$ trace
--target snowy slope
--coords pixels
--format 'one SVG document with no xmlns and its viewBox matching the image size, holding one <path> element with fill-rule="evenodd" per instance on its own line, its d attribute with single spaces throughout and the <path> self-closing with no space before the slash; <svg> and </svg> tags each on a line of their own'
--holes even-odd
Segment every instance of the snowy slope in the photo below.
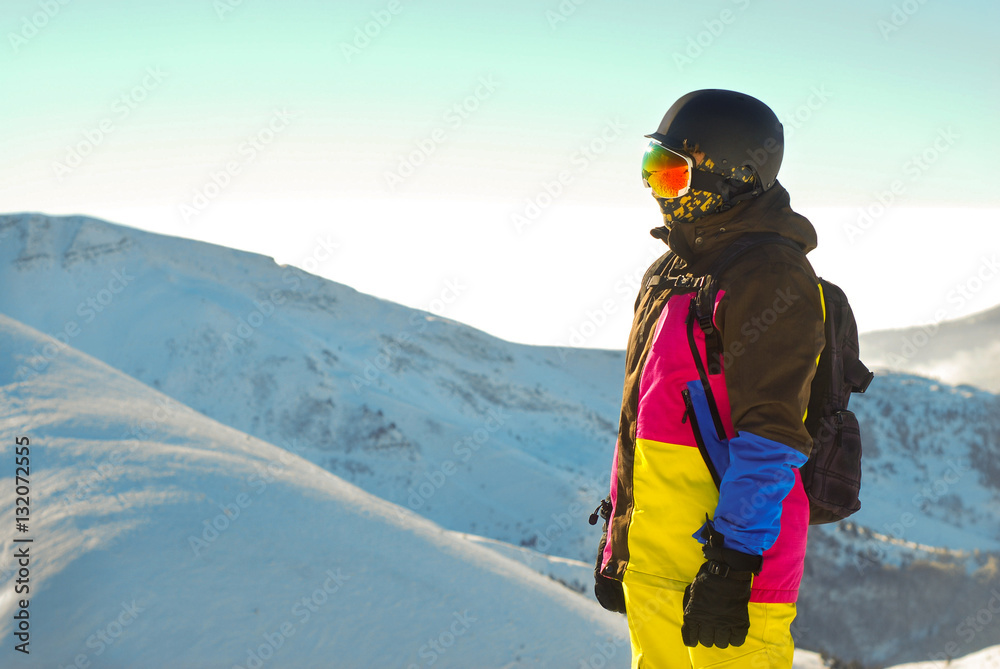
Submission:
<svg viewBox="0 0 1000 669">
<path fill-rule="evenodd" d="M 72 344 L 221 422 L 293 452 L 383 498 L 421 514 L 451 531 L 485 536 L 475 542 L 585 591 L 597 533 L 584 520 L 605 492 L 620 400 L 622 353 L 513 345 L 462 325 L 373 298 L 249 253 L 145 233 L 91 219 L 19 215 L 0 217 L 0 280 L 7 289 L 0 296 L 0 310 Z M 880 374 L 867 395 L 852 400 L 863 426 L 866 450 L 862 511 L 850 523 L 814 529 L 795 632 L 803 647 L 880 664 L 926 659 L 950 642 L 962 642 L 961 655 L 1000 642 L 1000 626 L 990 626 L 967 644 L 957 626 L 980 608 L 976 600 L 994 581 L 1000 553 L 1000 521 L 996 513 L 1000 483 L 1000 413 L 996 396 L 972 388 L 952 387 L 908 375 Z M 27 378 L 62 354 L 56 348 L 39 351 L 35 361 L 14 371 Z M 899 608 L 917 611 L 909 619 L 896 615 Z"/>
<path fill-rule="evenodd" d="M 0 217 L 0 311 L 102 360 L 223 423 L 297 453 L 381 497 L 418 512 L 451 529 L 489 536 L 556 555 L 579 556 L 593 549 L 594 529 L 582 522 L 607 491 L 607 468 L 614 442 L 623 363 L 618 353 L 513 345 L 457 323 L 383 301 L 250 253 L 142 232 L 90 219 L 22 215 Z"/>
<path fill-rule="evenodd" d="M 967 384 L 1000 393 L 1000 306 L 965 318 L 916 327 L 867 333 L 861 336 L 861 347 L 864 358 L 870 365 L 937 379 L 950 384 Z"/>
<path fill-rule="evenodd" d="M 67 347 L 40 374 L 24 381 L 14 380 L 18 370 L 53 340 L 0 315 L 0 402 L 5 408 L 0 423 L 0 453 L 6 468 L 13 464 L 15 438 L 30 437 L 30 524 L 30 570 L 30 657 L 15 652 L 11 641 L 16 605 L 11 544 L 6 540 L 0 571 L 0 665 L 24 667 L 91 666 L 114 667 L 232 667 L 256 664 L 255 655 L 274 667 L 442 667 L 578 666 L 599 655 L 609 667 L 628 664 L 624 621 L 547 578 L 370 495 L 294 455 L 211 420 L 91 358 Z M 8 538 L 14 526 L 13 486 L 7 477 L 0 493 L 0 524 Z M 75 484 L 87 480 L 85 495 Z"/>
<path fill-rule="evenodd" d="M 973 653 L 961 658 L 949 658 L 945 652 L 937 660 L 925 662 L 909 663 L 902 665 L 896 665 L 885 669 L 1000 669 L 1000 646 Z M 831 665 L 822 660 L 820 655 L 796 651 L 793 669 L 823 669 Z"/>
<path fill-rule="evenodd" d="M 1000 669 L 1000 647 L 994 647 L 959 658 L 948 662 L 947 657 L 942 657 L 939 661 L 910 663 L 894 667 L 891 669 L 942 669 L 946 667 L 950 669 Z"/>
</svg>

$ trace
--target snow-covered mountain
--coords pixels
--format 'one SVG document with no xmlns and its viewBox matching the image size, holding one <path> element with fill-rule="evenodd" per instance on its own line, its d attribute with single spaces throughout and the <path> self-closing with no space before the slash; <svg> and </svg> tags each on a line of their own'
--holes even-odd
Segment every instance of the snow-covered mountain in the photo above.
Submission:
<svg viewBox="0 0 1000 669">
<path fill-rule="evenodd" d="M 861 336 L 861 348 L 864 359 L 872 366 L 906 372 L 936 379 L 953 385 L 970 384 L 998 394 L 1000 387 L 1000 306 L 971 316 L 915 327 L 866 333 Z"/>
<path fill-rule="evenodd" d="M 515 345 L 451 321 L 382 301 L 259 256 L 191 241 L 159 236 L 80 217 L 58 218 L 27 214 L 0 217 L 0 311 L 91 355 L 216 420 L 297 455 L 389 502 L 400 523 L 414 511 L 448 530 L 483 537 L 471 541 L 583 590 L 589 587 L 588 571 L 597 536 L 584 520 L 605 492 L 620 400 L 623 353 Z M 1000 642 L 1000 626 L 986 626 L 969 640 L 962 622 L 988 604 L 1000 553 L 1000 523 L 995 512 L 1000 486 L 1000 417 L 996 395 L 970 388 L 954 388 L 909 375 L 881 374 L 867 394 L 851 401 L 862 422 L 867 451 L 862 511 L 849 523 L 813 529 L 796 634 L 801 646 L 873 664 L 928 659 L 954 642 L 956 658 Z M 49 343 L 13 369 L 14 378 L 29 380 L 45 373 L 68 349 Z M 67 495 L 88 499 L 93 484 L 83 479 Z"/>
<path fill-rule="evenodd" d="M 63 219 L 26 215 L 0 218 L 0 311 L 66 342 L 223 423 L 293 451 L 373 493 L 458 531 L 480 534 L 564 557 L 590 552 L 595 530 L 581 521 L 607 492 L 607 468 L 614 442 L 623 362 L 617 352 L 515 346 L 465 326 L 380 300 L 254 254 L 146 233 L 82 217 Z"/>
<path fill-rule="evenodd" d="M 530 569 L 365 492 L 293 454 L 213 421 L 70 347 L 49 362 L 45 372 L 22 381 L 16 376 L 55 340 L 0 315 L 0 457 L 13 465 L 16 440 L 28 437 L 30 499 L 27 539 L 30 576 L 18 575 L 11 551 L 5 550 L 0 567 L 0 665 L 13 667 L 105 666 L 110 667 L 281 667 L 577 666 L 599 656 L 607 666 L 626 666 L 628 643 L 624 620 Z M 13 637 L 20 596 L 28 600 L 29 656 L 16 652 Z M 0 489 L 0 527 L 15 528 L 14 485 Z M 15 577 L 31 590 L 15 598 Z M 87 494 L 79 494 L 78 481 L 88 480 Z"/>
<path fill-rule="evenodd" d="M 941 669 L 945 667 L 949 669 L 1000 669 L 1000 646 L 977 652 L 959 659 L 951 660 L 943 659 L 938 661 L 911 663 L 897 666 L 891 669 Z"/>
</svg>

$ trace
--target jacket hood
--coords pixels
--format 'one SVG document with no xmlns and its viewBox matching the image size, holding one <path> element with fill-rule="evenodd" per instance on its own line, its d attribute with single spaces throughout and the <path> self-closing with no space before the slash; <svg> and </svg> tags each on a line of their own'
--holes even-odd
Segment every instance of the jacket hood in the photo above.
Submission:
<svg viewBox="0 0 1000 669">
<path fill-rule="evenodd" d="M 789 193 L 777 182 L 772 188 L 756 198 L 742 202 L 723 212 L 702 217 L 690 223 L 678 223 L 668 228 L 664 226 L 650 231 L 653 236 L 666 242 L 673 251 L 690 265 L 707 264 L 725 248 L 743 234 L 749 232 L 773 232 L 796 242 L 807 253 L 817 247 L 816 231 L 809 220 L 791 209 Z"/>
</svg>

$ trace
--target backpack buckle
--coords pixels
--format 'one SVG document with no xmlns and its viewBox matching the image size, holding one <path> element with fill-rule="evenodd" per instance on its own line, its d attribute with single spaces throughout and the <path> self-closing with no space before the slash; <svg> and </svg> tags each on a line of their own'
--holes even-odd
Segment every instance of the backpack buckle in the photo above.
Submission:
<svg viewBox="0 0 1000 669">
<path fill-rule="evenodd" d="M 852 388 L 852 392 L 861 393 L 865 393 L 874 378 L 875 374 L 869 370 L 867 374 L 861 382 Z"/>
<path fill-rule="evenodd" d="M 724 578 L 742 581 L 751 581 L 754 571 L 740 571 L 733 569 L 730 565 L 714 560 L 710 560 L 706 563 L 707 571 L 712 574 Z"/>
<path fill-rule="evenodd" d="M 728 575 L 731 569 L 727 564 L 712 560 L 707 563 L 707 571 L 712 574 L 724 578 L 728 577 Z"/>
<path fill-rule="evenodd" d="M 685 288 L 692 287 L 696 285 L 696 278 L 692 275 L 687 274 L 676 277 L 674 283 L 675 287 Z"/>
</svg>

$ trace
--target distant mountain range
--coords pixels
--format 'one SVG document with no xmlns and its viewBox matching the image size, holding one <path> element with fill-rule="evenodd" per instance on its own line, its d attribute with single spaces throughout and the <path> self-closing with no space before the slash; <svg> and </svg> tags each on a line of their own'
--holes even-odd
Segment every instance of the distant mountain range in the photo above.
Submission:
<svg viewBox="0 0 1000 669">
<path fill-rule="evenodd" d="M 960 319 L 908 328 L 873 332 L 861 336 L 862 357 L 871 365 L 921 375 L 955 385 L 968 384 L 1000 394 L 1000 306 Z"/>
<path fill-rule="evenodd" d="M 584 520 L 605 493 L 617 425 L 624 358 L 622 352 L 515 345 L 452 321 L 383 301 L 260 256 L 202 243 L 151 234 L 87 218 L 25 214 L 0 217 L 0 312 L 55 339 L 29 338 L 29 350 L 9 371 L 10 383 L 38 383 L 79 349 L 171 399 L 245 435 L 244 440 L 294 455 L 382 500 L 393 528 L 422 517 L 452 532 L 449 539 L 530 567 L 579 591 L 587 591 L 597 534 Z M 881 373 L 867 394 L 851 400 L 863 426 L 866 449 L 862 510 L 848 522 L 814 528 L 795 633 L 802 647 L 873 665 L 934 658 L 947 647 L 958 658 L 1000 642 L 1000 626 L 986 626 L 967 639 L 963 622 L 987 604 L 1000 562 L 1000 521 L 995 512 L 1000 490 L 1000 414 L 997 395 L 970 387 L 954 387 L 908 374 Z M 91 498 L 93 483 L 67 475 L 60 490 L 69 500 Z M 160 426 L 137 420 L 120 439 L 135 440 Z M 863 355 L 874 366 L 877 348 L 865 338 Z M 73 419 L 61 431 L 66 438 L 91 438 L 72 431 Z M 599 633 L 610 639 L 623 628 L 611 626 Z"/>
</svg>

